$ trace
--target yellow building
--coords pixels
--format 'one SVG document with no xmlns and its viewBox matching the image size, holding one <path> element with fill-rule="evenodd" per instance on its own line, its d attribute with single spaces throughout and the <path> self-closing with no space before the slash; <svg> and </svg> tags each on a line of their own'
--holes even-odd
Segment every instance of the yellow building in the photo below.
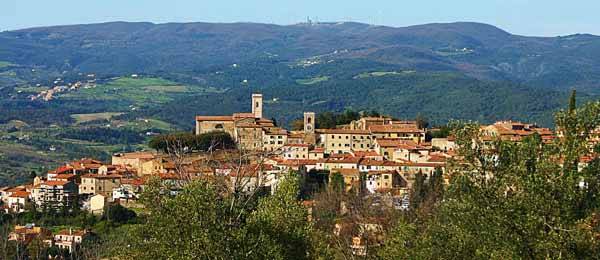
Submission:
<svg viewBox="0 0 600 260">
<path fill-rule="evenodd" d="M 320 145 L 325 149 L 325 153 L 329 154 L 338 153 L 349 153 L 353 151 L 364 151 L 372 148 L 372 139 L 370 133 L 364 130 L 338 129 L 318 129 L 317 132 L 319 136 Z"/>
<path fill-rule="evenodd" d="M 145 175 L 147 174 L 151 174 L 151 172 L 147 172 L 147 169 L 144 168 L 144 164 L 148 162 L 152 161 L 157 157 L 154 153 L 148 152 L 133 152 L 131 153 L 119 153 L 112 156 L 111 164 L 114 165 L 130 166 L 134 168 L 139 176 Z"/>
<path fill-rule="evenodd" d="M 406 140 L 410 140 L 419 143 L 423 142 L 425 139 L 425 130 L 417 128 L 416 124 L 403 123 L 399 123 L 393 124 L 394 123 L 386 125 L 373 125 L 369 127 L 369 129 L 373 137 L 377 139 L 384 138 L 389 138 Z M 398 121 L 401 122 L 407 122 L 405 121 Z"/>
</svg>

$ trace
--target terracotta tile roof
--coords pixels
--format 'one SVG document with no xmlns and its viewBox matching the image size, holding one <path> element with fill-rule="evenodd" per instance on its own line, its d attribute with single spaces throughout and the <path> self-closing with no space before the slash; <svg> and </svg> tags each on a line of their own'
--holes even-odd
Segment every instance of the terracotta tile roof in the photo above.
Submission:
<svg viewBox="0 0 600 260">
<path fill-rule="evenodd" d="M 234 120 L 233 116 L 196 116 L 196 121 L 234 121 Z"/>
<path fill-rule="evenodd" d="M 381 171 L 370 171 L 366 174 L 370 176 L 373 175 L 390 174 L 397 174 L 399 173 L 395 170 L 385 170 Z"/>
<path fill-rule="evenodd" d="M 9 197 L 18 198 L 28 198 L 30 194 L 29 192 L 23 191 L 15 191 L 17 192 L 13 192 Z"/>
<path fill-rule="evenodd" d="M 373 125 L 369 126 L 369 130 L 373 133 L 424 133 L 424 130 L 413 127 L 401 124 L 394 124 L 392 125 Z"/>
<path fill-rule="evenodd" d="M 326 159 L 325 163 L 329 163 L 344 164 L 358 164 L 361 160 L 361 158 L 357 157 L 350 157 L 352 158 L 334 159 L 330 159 L 332 158 Z"/>
<path fill-rule="evenodd" d="M 42 185 L 51 186 L 63 186 L 71 182 L 67 181 L 62 181 L 56 180 L 58 181 L 47 181 L 43 183 L 42 184 Z"/>
<path fill-rule="evenodd" d="M 69 166 L 61 166 L 54 170 L 49 172 L 51 174 L 61 174 L 67 172 L 71 172 L 73 171 L 73 167 Z"/>
<path fill-rule="evenodd" d="M 394 162 L 396 161 L 381 160 L 367 159 L 363 159 L 360 163 L 359 165 L 370 166 L 379 166 L 394 167 L 398 167 L 403 165 L 402 163 Z"/>
<path fill-rule="evenodd" d="M 411 162 L 405 162 L 407 163 L 402 163 L 403 166 L 407 166 L 422 167 L 441 167 L 445 166 L 445 163 L 433 162 L 423 162 L 419 163 Z"/>
<path fill-rule="evenodd" d="M 69 230 L 62 230 L 55 235 L 64 235 L 81 236 L 85 235 L 87 232 L 84 230 L 73 230 L 72 232 Z"/>
<path fill-rule="evenodd" d="M 304 133 L 300 132 L 292 132 L 291 134 L 290 132 L 288 138 L 297 139 L 303 139 L 304 137 Z"/>
<path fill-rule="evenodd" d="M 86 178 L 103 179 L 118 179 L 123 177 L 123 176 L 116 174 L 107 175 L 99 174 L 84 174 L 86 175 L 82 175 L 81 178 Z"/>
<path fill-rule="evenodd" d="M 341 168 L 331 169 L 331 173 L 339 173 L 346 176 L 358 176 L 360 173 L 358 169 L 349 169 Z"/>
<path fill-rule="evenodd" d="M 255 115 L 252 113 L 234 113 L 232 117 L 237 120 L 238 119 L 255 118 Z"/>
<path fill-rule="evenodd" d="M 61 180 L 71 180 L 76 178 L 78 176 L 74 174 L 56 174 L 58 175 L 54 176 L 54 179 Z"/>
<path fill-rule="evenodd" d="M 236 127 L 241 128 L 262 128 L 262 126 L 255 124 L 250 123 L 246 123 L 244 124 L 240 124 L 236 125 Z"/>
<path fill-rule="evenodd" d="M 139 178 L 125 178 L 120 180 L 122 184 L 127 184 L 136 186 L 140 186 L 144 184 L 145 183 L 143 179 Z"/>
<path fill-rule="evenodd" d="M 381 147 L 401 148 L 406 149 L 424 149 L 426 148 L 420 146 L 415 142 L 411 140 L 393 139 L 388 139 L 378 138 L 380 139 L 376 139 L 376 143 Z"/>
<path fill-rule="evenodd" d="M 313 149 L 308 152 L 315 153 L 324 153 L 325 149 L 320 147 L 317 147 Z"/>
<path fill-rule="evenodd" d="M 271 129 L 266 129 L 265 131 L 267 135 L 287 135 L 288 133 L 288 131 L 284 129 L 280 128 L 269 128 Z"/>
<path fill-rule="evenodd" d="M 26 191 L 25 187 L 19 186 L 20 187 L 15 187 L 7 189 L 6 192 L 15 192 Z"/>
<path fill-rule="evenodd" d="M 446 162 L 447 160 L 447 158 L 443 156 L 435 155 L 430 155 L 430 158 L 426 161 L 431 162 Z"/>
<path fill-rule="evenodd" d="M 367 151 L 353 151 L 354 156 L 359 157 L 377 157 L 381 156 L 376 152 L 371 150 Z"/>
<path fill-rule="evenodd" d="M 287 160 L 284 160 L 280 162 L 278 162 L 278 165 L 288 166 L 292 166 L 311 165 L 316 165 L 318 161 L 319 160 L 301 159 L 291 159 Z"/>
</svg>

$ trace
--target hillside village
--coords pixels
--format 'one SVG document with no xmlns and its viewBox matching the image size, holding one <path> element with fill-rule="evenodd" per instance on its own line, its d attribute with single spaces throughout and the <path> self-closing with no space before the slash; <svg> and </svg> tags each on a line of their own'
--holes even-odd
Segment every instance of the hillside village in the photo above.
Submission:
<svg viewBox="0 0 600 260">
<path fill-rule="evenodd" d="M 263 95 L 254 93 L 251 97 L 251 111 L 218 116 L 198 115 L 195 119 L 195 134 L 199 136 L 217 132 L 226 133 L 235 141 L 236 149 L 211 149 L 207 151 L 191 151 L 186 147 L 178 147 L 182 150 L 148 151 L 114 154 L 110 162 L 104 162 L 89 158 L 73 161 L 34 178 L 32 183 L 0 189 L 2 201 L 1 205 L 3 212 L 15 214 L 33 210 L 42 211 L 68 211 L 76 208 L 97 215 L 104 214 L 109 205 L 118 204 L 127 208 L 140 209 L 139 199 L 148 181 L 154 178 L 169 184 L 174 195 L 190 180 L 222 178 L 228 182 L 232 192 L 254 192 L 258 190 L 273 193 L 284 174 L 292 172 L 321 180 L 327 184 L 341 179 L 345 192 L 376 199 L 378 205 L 400 211 L 410 208 L 410 194 L 417 175 L 423 175 L 429 178 L 437 174 L 447 183 L 452 177 L 445 172 L 448 166 L 461 160 L 457 155 L 458 145 L 453 135 L 441 138 L 427 138 L 427 129 L 421 128 L 416 121 L 399 120 L 386 116 L 364 117 L 333 129 L 320 129 L 316 123 L 316 112 L 303 112 L 303 130 L 292 131 L 278 126 L 272 120 L 263 118 Z M 490 144 L 495 140 L 518 142 L 534 134 L 539 135 L 544 143 L 562 137 L 559 132 L 533 124 L 511 121 L 500 121 L 490 125 L 481 126 L 482 142 Z M 44 238 L 44 242 L 72 252 L 93 230 L 64 230 L 53 233 L 47 228 L 30 224 L 23 226 L 16 226 L 8 239 L 27 243 L 40 236 Z M 379 224 L 366 217 L 360 229 L 350 245 L 354 254 L 365 255 L 367 248 L 359 232 L 377 232 Z M 344 229 L 346 223 L 341 219 L 332 232 L 337 233 Z M 311 213 L 314 201 L 306 200 L 302 203 Z M 585 157 L 580 160 L 581 168 L 592 159 Z M 598 143 L 600 135 L 596 134 L 590 143 Z"/>
</svg>

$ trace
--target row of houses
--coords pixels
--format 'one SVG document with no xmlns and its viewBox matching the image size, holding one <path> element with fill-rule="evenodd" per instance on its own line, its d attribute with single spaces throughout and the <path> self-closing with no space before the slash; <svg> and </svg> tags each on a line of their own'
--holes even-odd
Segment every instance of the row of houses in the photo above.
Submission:
<svg viewBox="0 0 600 260">
<path fill-rule="evenodd" d="M 58 249 L 65 250 L 71 253 L 77 249 L 85 239 L 91 236 L 91 233 L 87 230 L 80 230 L 66 229 L 59 231 L 54 234 L 48 229 L 37 226 L 34 223 L 23 226 L 18 225 L 8 234 L 8 240 L 17 242 L 23 244 L 28 244 L 37 238 L 49 247 L 56 246 Z"/>
</svg>

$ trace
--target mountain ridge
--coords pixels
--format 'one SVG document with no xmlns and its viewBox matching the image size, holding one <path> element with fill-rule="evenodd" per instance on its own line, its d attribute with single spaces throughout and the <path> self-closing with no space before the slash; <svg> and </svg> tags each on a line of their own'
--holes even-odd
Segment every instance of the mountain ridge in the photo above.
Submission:
<svg viewBox="0 0 600 260">
<path fill-rule="evenodd" d="M 590 58 L 600 54 L 600 36 L 580 34 L 560 37 L 532 37 L 515 35 L 491 25 L 471 22 L 435 23 L 402 27 L 377 26 L 353 22 L 282 25 L 255 23 L 166 23 L 156 24 L 148 22 L 108 22 L 95 24 L 40 27 L 10 31 L 0 33 L 0 60 L 28 68 L 36 68 L 47 71 L 53 77 L 63 72 L 95 73 L 109 75 L 135 73 L 157 74 L 164 71 L 191 74 L 200 71 L 205 72 L 215 67 L 267 59 L 273 62 L 295 62 L 324 55 L 333 60 L 360 58 L 394 65 L 400 68 L 424 71 L 456 71 L 479 79 L 494 80 L 506 80 L 538 86 L 563 90 L 576 87 L 585 91 L 600 92 L 600 61 Z M 27 73 L 21 78 L 26 80 Z"/>
</svg>

